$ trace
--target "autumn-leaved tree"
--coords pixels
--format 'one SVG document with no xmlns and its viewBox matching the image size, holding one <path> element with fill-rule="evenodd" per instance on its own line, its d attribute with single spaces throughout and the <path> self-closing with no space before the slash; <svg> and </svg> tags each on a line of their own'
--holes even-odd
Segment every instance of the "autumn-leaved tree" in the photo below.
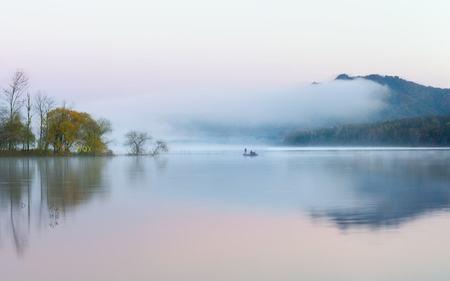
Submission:
<svg viewBox="0 0 450 281">
<path fill-rule="evenodd" d="M 107 142 L 103 137 L 111 131 L 111 125 L 109 121 L 105 119 L 94 120 L 88 115 L 84 115 L 82 124 L 80 128 L 79 139 L 78 144 L 81 152 L 104 153 L 107 151 Z"/>
<path fill-rule="evenodd" d="M 108 148 L 103 136 L 111 130 L 110 124 L 105 125 L 106 121 L 102 121 L 102 123 L 96 121 L 87 113 L 74 111 L 63 107 L 51 110 L 47 115 L 47 131 L 46 140 L 52 147 L 55 153 L 68 152 L 72 152 L 76 150 L 79 152 L 94 153 L 105 153 Z"/>
</svg>

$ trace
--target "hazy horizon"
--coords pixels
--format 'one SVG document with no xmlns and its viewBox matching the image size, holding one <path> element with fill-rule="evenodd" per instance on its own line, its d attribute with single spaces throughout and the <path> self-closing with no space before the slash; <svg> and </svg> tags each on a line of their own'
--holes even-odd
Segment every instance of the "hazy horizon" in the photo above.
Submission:
<svg viewBox="0 0 450 281">
<path fill-rule="evenodd" d="M 370 74 L 394 75 L 426 85 L 450 88 L 450 36 L 442 36 L 448 33 L 450 3 L 438 0 L 425 3 L 418 1 L 280 1 L 276 3 L 249 0 L 241 1 L 214 2 L 201 0 L 189 1 L 87 1 L 61 2 L 52 0 L 36 1 L 21 0 L 2 3 L 4 14 L 0 18 L 1 50 L 0 87 L 5 86 L 15 69 L 23 69 L 30 78 L 31 92 L 40 90 L 76 109 L 90 112 L 96 117 L 105 117 L 113 122 L 115 138 L 120 138 L 124 131 L 132 128 L 149 131 L 163 137 L 174 134 L 173 123 L 182 123 L 194 119 L 224 120 L 231 116 L 230 122 L 275 123 L 291 119 L 308 120 L 311 116 L 303 112 L 312 109 L 317 115 L 312 119 L 335 118 L 349 118 L 344 112 L 354 112 L 356 107 L 369 112 L 381 107 L 385 89 L 380 89 L 374 99 L 372 87 L 334 85 L 332 81 L 337 74 L 365 75 Z M 313 91 L 309 85 L 314 81 L 325 81 L 327 85 L 321 87 L 322 102 L 346 87 L 350 89 L 346 98 L 319 105 L 317 99 L 303 98 Z M 299 115 L 294 114 L 292 101 L 301 102 Z M 355 103 L 349 103 L 352 97 L 363 97 Z M 355 89 L 364 94 L 353 95 Z M 280 113 L 273 121 L 274 112 Z"/>
</svg>

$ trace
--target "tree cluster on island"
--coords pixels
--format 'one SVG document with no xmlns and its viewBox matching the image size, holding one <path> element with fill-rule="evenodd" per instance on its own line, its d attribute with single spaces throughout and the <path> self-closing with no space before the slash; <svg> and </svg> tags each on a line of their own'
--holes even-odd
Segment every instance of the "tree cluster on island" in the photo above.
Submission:
<svg viewBox="0 0 450 281">
<path fill-rule="evenodd" d="M 53 98 L 39 91 L 32 95 L 30 94 L 29 79 L 23 71 L 16 71 L 7 85 L 1 89 L 0 112 L 0 155 L 68 155 L 75 154 L 98 155 L 111 155 L 112 151 L 108 147 L 109 142 L 105 137 L 113 130 L 110 121 L 104 118 L 94 119 L 89 113 L 76 111 L 63 105 L 58 107 Z M 145 149 L 147 142 L 151 140 L 151 136 L 146 133 L 131 131 L 125 135 L 127 140 L 126 145 L 130 146 L 131 154 L 139 155 L 146 154 Z M 169 149 L 164 141 L 156 141 L 149 154 L 154 156 Z M 35 123 L 37 128 L 32 128 Z"/>
</svg>

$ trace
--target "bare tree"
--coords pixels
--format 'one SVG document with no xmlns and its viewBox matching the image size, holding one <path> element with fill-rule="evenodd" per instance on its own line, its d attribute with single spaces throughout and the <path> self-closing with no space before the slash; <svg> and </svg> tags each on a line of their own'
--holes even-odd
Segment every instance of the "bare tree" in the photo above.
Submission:
<svg viewBox="0 0 450 281">
<path fill-rule="evenodd" d="M 9 113 L 9 121 L 12 121 L 14 119 L 15 115 L 19 113 L 24 103 L 23 95 L 28 87 L 28 78 L 23 71 L 16 71 L 11 79 L 10 83 L 7 87 L 3 89 L 4 99 L 7 104 Z"/>
<path fill-rule="evenodd" d="M 156 141 L 153 149 L 152 150 L 151 154 L 152 156 L 156 156 L 160 154 L 162 152 L 168 152 L 168 150 L 169 150 L 167 145 L 166 142 L 159 140 L 157 141 Z"/>
<path fill-rule="evenodd" d="M 16 143 L 20 142 L 21 137 L 19 136 L 24 132 L 21 128 L 22 125 L 20 121 L 20 111 L 23 106 L 25 101 L 23 95 L 28 87 L 28 78 L 23 71 L 16 71 L 11 79 L 10 83 L 7 87 L 3 89 L 3 97 L 6 104 L 8 113 L 7 122 L 8 125 L 5 133 L 9 150 L 15 149 Z"/>
<path fill-rule="evenodd" d="M 126 140 L 125 145 L 129 146 L 133 155 L 141 155 L 145 153 L 145 147 L 147 142 L 153 138 L 147 133 L 145 132 L 129 131 L 125 136 Z"/>
<path fill-rule="evenodd" d="M 101 118 L 96 121 L 99 127 L 99 135 L 102 136 L 112 132 L 112 126 L 110 121 L 104 118 Z M 103 140 L 106 144 L 111 142 L 111 141 L 104 139 Z"/>
<path fill-rule="evenodd" d="M 33 142 L 34 142 L 34 136 L 31 129 L 32 116 L 31 109 L 32 111 L 31 97 L 29 93 L 30 92 L 27 92 L 26 99 L 26 108 L 27 114 L 26 127 L 25 138 L 26 146 L 26 150 L 29 151 L 30 149 L 30 143 Z"/>
<path fill-rule="evenodd" d="M 38 92 L 35 98 L 34 107 L 34 109 L 37 114 L 39 118 L 39 135 L 38 148 L 41 149 L 45 149 L 46 147 L 45 137 L 47 129 L 47 114 L 53 109 L 54 105 L 54 100 L 50 97 L 41 92 Z"/>
</svg>

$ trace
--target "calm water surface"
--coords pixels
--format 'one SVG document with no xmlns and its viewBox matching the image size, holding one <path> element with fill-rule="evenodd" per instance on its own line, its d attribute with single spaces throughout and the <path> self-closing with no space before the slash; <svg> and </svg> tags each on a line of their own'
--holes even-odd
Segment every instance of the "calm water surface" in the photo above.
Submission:
<svg viewBox="0 0 450 281">
<path fill-rule="evenodd" d="M 243 158 L 238 151 L 231 151 L 166 155 L 157 159 L 143 157 L 85 158 L 0 158 L 0 281 L 31 280 L 35 281 L 88 280 L 98 281 L 131 280 L 181 281 L 252 280 L 413 280 L 450 280 L 450 151 L 266 151 L 254 159 Z"/>
</svg>

